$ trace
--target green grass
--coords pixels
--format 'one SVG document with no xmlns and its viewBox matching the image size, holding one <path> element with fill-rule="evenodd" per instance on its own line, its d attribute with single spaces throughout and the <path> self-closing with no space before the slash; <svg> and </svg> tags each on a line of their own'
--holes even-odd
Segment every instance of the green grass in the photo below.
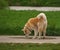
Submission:
<svg viewBox="0 0 60 50">
<path fill-rule="evenodd" d="M 55 6 L 60 7 L 60 0 L 52 0 L 54 1 L 50 0 L 10 0 L 8 1 L 9 5 L 18 6 L 54 6 L 57 7 Z"/>
<path fill-rule="evenodd" d="M 22 44 L 16 43 L 18 44 L 12 43 L 0 43 L 0 50 L 60 50 L 60 44 Z"/>
<path fill-rule="evenodd" d="M 0 35 L 23 35 L 23 32 L 21 30 L 24 26 L 28 19 L 32 17 L 36 17 L 40 12 L 41 11 L 37 11 L 33 10 L 31 11 L 29 10 L 27 11 L 23 10 L 25 11 L 21 11 L 7 10 L 0 10 Z M 43 12 L 46 14 L 48 21 L 47 35 L 60 35 L 60 11 L 52 11 L 50 12 Z"/>
</svg>

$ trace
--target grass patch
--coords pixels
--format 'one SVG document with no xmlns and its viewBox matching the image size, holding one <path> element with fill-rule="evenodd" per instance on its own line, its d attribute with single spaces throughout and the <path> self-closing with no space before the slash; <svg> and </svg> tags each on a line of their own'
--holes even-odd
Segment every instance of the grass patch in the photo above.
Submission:
<svg viewBox="0 0 60 50">
<path fill-rule="evenodd" d="M 0 10 L 0 35 L 23 35 L 23 32 L 20 30 L 22 29 L 29 18 L 36 17 L 40 12 L 41 11 L 37 11 L 33 10 L 31 11 L 29 10 L 27 11 L 23 10 L 25 11 L 21 11 L 9 10 Z M 46 14 L 48 21 L 47 35 L 60 35 L 59 32 L 60 34 L 60 11 L 52 11 L 50 12 L 43 12 Z"/>
<path fill-rule="evenodd" d="M 16 43 L 18 44 L 12 43 L 0 43 L 0 50 L 26 50 L 24 49 L 29 50 L 60 50 L 60 44 L 24 44 Z"/>
</svg>

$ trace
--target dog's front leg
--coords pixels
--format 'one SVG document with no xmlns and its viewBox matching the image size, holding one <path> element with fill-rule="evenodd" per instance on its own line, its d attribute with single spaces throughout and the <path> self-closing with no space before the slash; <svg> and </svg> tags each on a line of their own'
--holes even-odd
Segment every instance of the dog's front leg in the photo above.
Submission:
<svg viewBox="0 0 60 50">
<path fill-rule="evenodd" d="M 42 33 L 40 31 L 39 34 L 38 39 L 42 39 L 41 38 Z"/>
<path fill-rule="evenodd" d="M 34 35 L 32 39 L 38 38 L 37 37 L 38 31 L 36 30 L 34 30 Z"/>
</svg>

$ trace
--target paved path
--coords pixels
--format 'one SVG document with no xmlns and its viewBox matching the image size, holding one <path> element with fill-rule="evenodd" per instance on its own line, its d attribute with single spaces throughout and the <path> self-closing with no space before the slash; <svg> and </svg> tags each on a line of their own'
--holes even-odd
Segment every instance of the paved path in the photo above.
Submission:
<svg viewBox="0 0 60 50">
<path fill-rule="evenodd" d="M 56 43 L 54 44 L 59 43 L 60 43 L 60 37 L 54 37 L 50 36 L 48 37 L 47 35 L 46 39 L 31 39 L 31 36 L 30 39 L 27 39 L 23 36 L 0 36 L 0 43 Z"/>
<path fill-rule="evenodd" d="M 18 6 L 10 6 L 10 9 L 13 10 L 32 10 L 43 11 L 60 11 L 60 7 L 30 7 Z"/>
</svg>

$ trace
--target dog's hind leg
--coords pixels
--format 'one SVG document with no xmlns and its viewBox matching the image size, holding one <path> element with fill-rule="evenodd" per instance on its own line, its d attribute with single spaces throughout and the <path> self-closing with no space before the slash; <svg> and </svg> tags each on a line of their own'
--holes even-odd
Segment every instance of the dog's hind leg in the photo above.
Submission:
<svg viewBox="0 0 60 50">
<path fill-rule="evenodd" d="M 44 30 L 43 33 L 43 38 L 46 38 L 46 30 Z"/>
<path fill-rule="evenodd" d="M 47 26 L 44 26 L 43 31 L 43 38 L 46 38 L 46 30 Z"/>
<path fill-rule="evenodd" d="M 42 28 L 44 28 L 40 25 L 38 28 L 38 32 L 39 34 L 38 38 L 41 39 L 42 33 Z"/>
</svg>

